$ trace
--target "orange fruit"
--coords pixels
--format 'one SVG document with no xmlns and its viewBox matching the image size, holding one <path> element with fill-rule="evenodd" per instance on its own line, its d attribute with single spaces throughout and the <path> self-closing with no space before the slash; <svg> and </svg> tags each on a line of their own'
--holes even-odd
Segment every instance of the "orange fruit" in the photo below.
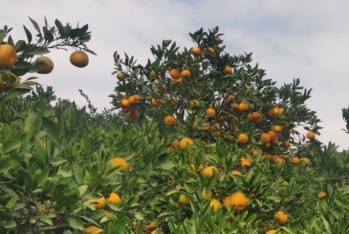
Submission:
<svg viewBox="0 0 349 234">
<path fill-rule="evenodd" d="M 172 116 L 166 116 L 164 119 L 165 124 L 169 126 L 175 126 L 176 125 L 176 121 L 174 117 Z"/>
<path fill-rule="evenodd" d="M 83 234 L 98 234 L 103 232 L 103 229 L 93 226 L 88 226 L 90 227 L 86 227 L 83 232 Z"/>
<path fill-rule="evenodd" d="M 159 230 L 154 230 L 149 234 L 163 234 L 163 232 Z"/>
<path fill-rule="evenodd" d="M 267 234 L 276 234 L 277 232 L 277 230 L 270 230 L 265 233 Z M 278 234 L 283 234 L 280 232 L 278 232 Z"/>
<path fill-rule="evenodd" d="M 279 133 L 282 132 L 282 127 L 279 125 L 275 125 L 273 129 L 273 130 L 275 133 Z"/>
<path fill-rule="evenodd" d="M 185 69 L 181 71 L 181 77 L 185 77 L 190 78 L 191 76 L 191 72 L 189 70 Z"/>
<path fill-rule="evenodd" d="M 124 159 L 119 157 L 116 157 L 112 159 L 107 163 L 107 167 L 110 169 L 112 169 L 118 166 L 120 166 L 120 172 L 124 172 L 123 173 L 127 171 L 128 165 L 128 164 Z"/>
<path fill-rule="evenodd" d="M 175 79 L 179 79 L 181 76 L 181 72 L 180 74 L 179 70 L 175 69 L 171 69 L 173 70 L 170 70 L 170 76 Z"/>
<path fill-rule="evenodd" d="M 130 105 L 130 103 L 128 99 L 124 99 L 120 102 L 120 106 L 123 107 L 129 107 Z"/>
<path fill-rule="evenodd" d="M 54 66 L 53 61 L 49 58 L 45 56 L 41 56 L 37 58 L 37 59 L 34 63 L 34 64 L 38 70 L 38 73 L 41 74 L 47 74 L 51 72 L 53 70 Z"/>
<path fill-rule="evenodd" d="M 179 198 L 179 202 L 184 205 L 189 205 L 190 203 L 190 197 L 183 194 L 180 194 Z"/>
<path fill-rule="evenodd" d="M 8 67 L 8 68 L 12 67 L 15 63 L 17 59 L 17 57 L 15 48 L 10 45 L 6 44 L 0 44 L 0 67 Z"/>
<path fill-rule="evenodd" d="M 128 118 L 132 120 L 137 119 L 138 118 L 140 114 L 138 110 L 130 110 L 132 111 L 128 112 Z"/>
<path fill-rule="evenodd" d="M 157 221 L 156 220 L 152 221 L 149 225 L 145 226 L 144 230 L 145 229 L 147 231 L 151 231 L 156 229 L 158 225 Z"/>
<path fill-rule="evenodd" d="M 247 199 L 246 195 L 241 192 L 237 192 L 233 194 L 232 193 L 230 200 L 230 204 L 228 204 L 232 206 L 235 205 L 235 210 L 238 211 L 242 211 L 246 209 L 247 205 L 248 197 Z"/>
<path fill-rule="evenodd" d="M 216 54 L 214 49 L 212 47 L 208 47 L 208 48 L 204 50 L 205 57 L 210 59 L 215 58 Z"/>
<path fill-rule="evenodd" d="M 202 192 L 202 197 L 205 201 L 209 201 L 212 197 L 213 193 L 212 195 L 212 191 L 211 191 L 208 193 L 206 193 L 206 187 L 205 187 Z"/>
<path fill-rule="evenodd" d="M 205 122 L 206 123 L 204 123 L 201 125 L 206 128 L 204 128 L 205 131 L 209 131 L 210 127 L 210 125 L 209 124 Z"/>
<path fill-rule="evenodd" d="M 227 64 L 222 71 L 222 72 L 224 75 L 228 74 L 232 74 L 233 73 L 233 69 L 229 66 Z"/>
<path fill-rule="evenodd" d="M 242 175 L 239 171 L 235 170 L 232 170 L 232 175 L 240 175 L 241 176 Z"/>
<path fill-rule="evenodd" d="M 195 56 L 199 56 L 201 53 L 201 49 L 198 47 L 193 47 L 191 51 L 191 53 Z"/>
<path fill-rule="evenodd" d="M 182 150 L 186 149 L 187 145 L 187 144 L 192 145 L 193 145 L 194 141 L 193 143 L 193 140 L 187 137 L 186 137 L 182 139 L 181 138 L 179 145 L 181 150 L 182 148 Z"/>
<path fill-rule="evenodd" d="M 310 165 L 310 161 L 309 158 L 303 157 L 299 159 L 301 160 L 299 161 L 303 161 L 305 164 L 306 165 Z"/>
<path fill-rule="evenodd" d="M 300 159 L 296 156 L 292 157 L 290 161 L 292 163 L 290 164 L 297 165 L 300 163 Z"/>
<path fill-rule="evenodd" d="M 282 211 L 278 211 L 278 213 L 277 211 L 275 215 L 274 213 L 274 217 L 273 217 L 275 221 L 276 221 L 280 224 L 285 224 L 287 222 L 288 218 L 287 214 L 286 214 Z"/>
<path fill-rule="evenodd" d="M 218 169 L 214 166 L 209 166 L 205 168 L 201 171 L 203 176 L 207 179 L 210 179 L 213 175 L 213 174 L 215 170 L 218 175 Z"/>
<path fill-rule="evenodd" d="M 241 111 L 245 111 L 249 110 L 249 106 L 246 102 L 242 101 L 239 105 L 239 110 Z"/>
<path fill-rule="evenodd" d="M 136 100 L 136 103 L 139 103 L 141 99 L 141 96 L 139 94 L 135 94 L 134 96 Z"/>
<path fill-rule="evenodd" d="M 155 107 L 159 104 L 157 102 L 153 97 L 150 102 L 151 106 Z"/>
<path fill-rule="evenodd" d="M 156 75 L 155 71 L 152 70 L 149 75 L 150 77 L 151 78 L 155 80 L 156 78 L 157 80 L 157 73 Z"/>
<path fill-rule="evenodd" d="M 261 139 L 265 142 L 263 143 L 267 143 L 270 142 L 271 138 L 269 134 L 267 133 L 262 133 L 261 135 Z"/>
<path fill-rule="evenodd" d="M 281 164 L 285 164 L 285 160 L 284 159 L 279 157 L 280 158 L 278 158 L 273 161 Z"/>
<path fill-rule="evenodd" d="M 275 141 L 277 138 L 277 136 L 275 132 L 271 130 L 268 132 L 268 133 L 270 137 L 270 141 Z"/>
<path fill-rule="evenodd" d="M 322 200 L 326 198 L 327 194 L 325 192 L 321 191 L 322 192 L 319 192 L 318 196 L 317 194 L 318 199 Z"/>
<path fill-rule="evenodd" d="M 119 195 L 113 192 L 112 192 L 106 200 L 105 198 L 105 202 L 114 203 L 112 204 L 118 205 L 120 201 L 120 199 Z"/>
<path fill-rule="evenodd" d="M 77 67 L 82 68 L 87 66 L 89 62 L 89 59 L 87 54 L 83 51 L 74 51 L 70 56 L 70 60 L 71 64 Z"/>
<path fill-rule="evenodd" d="M 315 137 L 315 133 L 311 131 L 307 133 L 306 136 L 308 139 L 314 139 Z"/>
<path fill-rule="evenodd" d="M 122 80 L 124 80 L 125 76 L 122 72 L 118 72 L 120 73 L 117 73 L 116 78 L 117 76 L 117 79 L 121 81 Z"/>
<path fill-rule="evenodd" d="M 213 118 L 216 114 L 215 110 L 212 108 L 207 108 L 206 112 L 206 116 L 207 114 L 209 118 Z"/>
<path fill-rule="evenodd" d="M 248 139 L 248 135 L 244 133 L 240 133 L 238 137 L 238 141 L 241 143 L 247 143 L 249 138 Z"/>
<path fill-rule="evenodd" d="M 213 211 L 215 214 L 217 210 L 221 207 L 222 207 L 222 205 L 220 201 L 216 199 L 212 199 L 210 203 L 210 206 L 213 207 Z"/>
<path fill-rule="evenodd" d="M 170 144 L 172 147 L 178 147 L 179 145 L 179 141 L 177 140 L 172 141 Z"/>
<path fill-rule="evenodd" d="M 240 158 L 241 166 L 243 167 L 247 167 L 245 166 L 250 167 L 251 167 L 251 162 L 248 158 L 242 157 Z"/>
<path fill-rule="evenodd" d="M 93 204 L 96 210 L 97 209 L 103 209 L 105 205 L 105 201 L 106 202 L 104 197 L 101 194 L 98 194 L 102 196 L 101 198 L 100 196 L 100 198 L 96 200 L 90 199 L 88 201 L 89 203 L 93 203 Z"/>
</svg>

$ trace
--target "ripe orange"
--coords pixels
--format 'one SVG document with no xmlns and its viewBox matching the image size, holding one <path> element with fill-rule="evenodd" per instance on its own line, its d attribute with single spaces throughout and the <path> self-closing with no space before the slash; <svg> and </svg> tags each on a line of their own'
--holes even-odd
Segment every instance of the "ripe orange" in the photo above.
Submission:
<svg viewBox="0 0 349 234">
<path fill-rule="evenodd" d="M 251 162 L 248 158 L 242 157 L 240 158 L 241 166 L 243 167 L 247 167 L 245 166 L 250 167 L 251 167 Z"/>
<path fill-rule="evenodd" d="M 159 230 L 154 230 L 149 234 L 163 234 L 163 232 Z"/>
<path fill-rule="evenodd" d="M 327 194 L 325 192 L 321 191 L 322 192 L 319 192 L 318 196 L 317 194 L 318 199 L 322 200 L 326 198 Z"/>
<path fill-rule="evenodd" d="M 278 222 L 280 224 L 285 224 L 287 222 L 288 218 L 287 214 L 286 214 L 282 211 L 278 211 L 278 213 L 277 211 L 275 215 L 274 213 L 274 220 Z"/>
<path fill-rule="evenodd" d="M 215 170 L 218 175 L 218 169 L 214 166 L 209 166 L 205 168 L 201 171 L 203 176 L 208 179 L 210 179 L 213 175 L 213 174 Z"/>
<path fill-rule="evenodd" d="M 172 116 L 166 116 L 164 119 L 165 124 L 169 126 L 175 126 L 176 125 L 176 121 L 174 117 Z"/>
<path fill-rule="evenodd" d="M 243 133 L 240 133 L 238 137 L 238 141 L 241 143 L 247 143 L 249 138 L 247 134 Z"/>
<path fill-rule="evenodd" d="M 242 175 L 239 171 L 235 170 L 232 170 L 232 175 L 240 175 L 241 176 Z"/>
<path fill-rule="evenodd" d="M 230 198 L 230 204 L 227 204 L 232 206 L 235 205 L 235 210 L 238 211 L 242 211 L 246 209 L 247 205 L 248 198 L 241 192 L 237 192 L 233 194 L 232 194 Z"/>
<path fill-rule="evenodd" d="M 138 110 L 133 110 L 129 112 L 128 113 L 128 118 L 132 120 L 137 119 L 138 118 L 140 114 Z"/>
<path fill-rule="evenodd" d="M 268 133 L 270 137 L 270 141 L 275 141 L 277 138 L 277 136 L 275 132 L 271 130 L 268 132 Z"/>
<path fill-rule="evenodd" d="M 129 107 L 130 105 L 130 103 L 128 99 L 124 99 L 120 102 L 120 106 L 123 107 Z"/>
<path fill-rule="evenodd" d="M 53 70 L 54 66 L 53 61 L 49 58 L 45 56 L 40 56 L 42 57 L 38 57 L 34 64 L 38 70 L 38 73 L 41 74 L 47 74 L 51 72 Z"/>
<path fill-rule="evenodd" d="M 74 51 L 70 56 L 70 60 L 71 64 L 77 67 L 82 68 L 87 66 L 89 62 L 89 59 L 87 54 L 83 51 Z"/>
<path fill-rule="evenodd" d="M 216 54 L 214 48 L 210 47 L 208 47 L 208 48 L 204 50 L 205 57 L 210 59 L 215 58 Z"/>
<path fill-rule="evenodd" d="M 202 192 L 202 197 L 205 201 L 209 201 L 212 197 L 213 193 L 212 195 L 212 191 L 211 191 L 208 193 L 206 193 L 206 187 L 205 187 Z"/>
<path fill-rule="evenodd" d="M 103 232 L 103 229 L 99 228 L 95 226 L 88 226 L 90 227 L 86 227 L 83 232 L 83 234 L 98 234 Z"/>
<path fill-rule="evenodd" d="M 181 76 L 181 72 L 180 74 L 179 70 L 175 69 L 171 69 L 173 70 L 170 70 L 170 76 L 175 79 L 179 79 Z"/>
<path fill-rule="evenodd" d="M 193 47 L 191 51 L 191 53 L 195 56 L 199 56 L 201 53 L 201 49 L 198 47 Z"/>
<path fill-rule="evenodd" d="M 245 111 L 249 110 L 249 106 L 246 102 L 242 101 L 239 105 L 239 110 L 241 111 Z"/>
<path fill-rule="evenodd" d="M 315 133 L 311 131 L 307 133 L 306 136 L 308 139 L 314 139 L 315 137 Z"/>
<path fill-rule="evenodd" d="M 179 198 L 179 202 L 184 205 L 189 205 L 190 203 L 190 197 L 183 194 L 180 194 Z"/>
<path fill-rule="evenodd" d="M 279 133 L 282 132 L 282 127 L 279 125 L 275 125 L 273 129 L 273 130 L 275 133 Z"/>
<path fill-rule="evenodd" d="M 309 158 L 303 157 L 299 159 L 301 160 L 299 161 L 303 161 L 305 164 L 306 165 L 310 165 L 310 161 Z"/>
<path fill-rule="evenodd" d="M 127 171 L 128 165 L 128 164 L 124 159 L 119 157 L 116 157 L 112 159 L 107 163 L 107 167 L 110 169 L 112 169 L 118 166 L 120 166 L 120 172 L 124 172 L 123 173 Z"/>
<path fill-rule="evenodd" d="M 206 112 L 206 116 L 207 114 L 209 118 L 213 118 L 216 114 L 215 110 L 212 108 L 207 108 Z"/>
<path fill-rule="evenodd" d="M 276 230 L 270 230 L 265 233 L 267 234 L 275 234 L 276 232 Z M 278 232 L 278 234 L 283 234 L 280 232 Z"/>
<path fill-rule="evenodd" d="M 191 77 L 191 73 L 190 70 L 185 69 L 181 71 L 181 77 L 185 77 L 190 78 Z"/>
<path fill-rule="evenodd" d="M 118 72 L 120 73 L 117 73 L 117 77 L 116 75 L 117 79 L 121 81 L 122 80 L 124 80 L 125 76 L 122 72 Z"/>
<path fill-rule="evenodd" d="M 15 63 L 17 59 L 16 55 L 16 51 L 15 48 L 10 45 L 6 44 L 0 44 L 0 68 L 1 66 L 6 67 L 12 67 Z"/>
<path fill-rule="evenodd" d="M 93 204 L 96 210 L 97 209 L 103 209 L 105 205 L 105 201 L 106 202 L 104 197 L 101 194 L 98 194 L 102 196 L 101 198 L 100 196 L 100 198 L 96 200 L 90 199 L 88 201 L 89 203 L 93 203 Z"/>
<path fill-rule="evenodd" d="M 158 225 L 157 221 L 156 220 L 152 221 L 147 227 L 146 225 L 144 229 L 147 231 L 151 231 L 156 229 Z"/>
<path fill-rule="evenodd" d="M 265 144 L 269 142 L 270 142 L 271 138 L 269 134 L 267 133 L 262 133 L 261 136 L 262 141 L 263 140 Z"/>
<path fill-rule="evenodd" d="M 206 123 L 204 123 L 201 125 L 206 128 L 204 128 L 205 131 L 209 131 L 210 127 L 210 125 L 209 124 L 205 122 Z"/>
<path fill-rule="evenodd" d="M 284 159 L 279 157 L 280 158 L 278 158 L 273 161 L 281 164 L 285 164 L 285 160 Z"/>
<path fill-rule="evenodd" d="M 233 73 L 233 69 L 229 66 L 227 64 L 222 71 L 222 72 L 224 75 L 228 74 L 232 74 Z"/>
<path fill-rule="evenodd" d="M 177 140 L 172 141 L 170 144 L 172 147 L 178 147 L 179 145 L 179 141 Z"/>
<path fill-rule="evenodd" d="M 194 141 L 193 143 L 193 140 L 187 137 L 186 137 L 182 139 L 181 138 L 179 145 L 181 150 L 182 148 L 182 150 L 186 149 L 187 145 L 187 144 L 192 145 L 193 145 Z"/>
<path fill-rule="evenodd" d="M 291 145 L 290 142 L 287 140 L 283 142 L 283 145 L 287 147 L 288 149 Z"/>
<path fill-rule="evenodd" d="M 210 203 L 210 206 L 213 207 L 213 212 L 216 213 L 216 212 L 222 205 L 220 201 L 216 199 L 212 199 Z"/>
<path fill-rule="evenodd" d="M 157 106 L 157 102 L 153 97 L 150 102 L 151 106 L 156 107 Z"/>
<path fill-rule="evenodd" d="M 293 156 L 295 157 L 291 158 L 290 162 L 292 163 L 290 164 L 297 165 L 300 163 L 300 160 L 297 156 Z"/>
<path fill-rule="evenodd" d="M 118 205 L 120 201 L 120 199 L 119 195 L 113 192 L 109 194 L 111 195 L 106 199 L 105 198 L 105 202 L 114 203 L 112 204 Z"/>
<path fill-rule="evenodd" d="M 149 75 L 150 77 L 151 78 L 155 80 L 156 78 L 157 80 L 157 73 L 156 75 L 155 71 L 152 70 Z"/>
</svg>

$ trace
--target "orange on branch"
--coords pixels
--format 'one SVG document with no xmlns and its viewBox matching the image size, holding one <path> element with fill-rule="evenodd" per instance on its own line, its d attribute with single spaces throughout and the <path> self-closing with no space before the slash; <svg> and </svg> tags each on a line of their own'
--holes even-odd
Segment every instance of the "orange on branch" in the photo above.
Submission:
<svg viewBox="0 0 349 234">
<path fill-rule="evenodd" d="M 119 157 L 116 157 L 112 159 L 107 163 L 107 168 L 112 169 L 118 166 L 120 166 L 120 172 L 124 172 L 123 173 L 127 171 L 128 165 L 128 164 L 124 159 Z"/>
<path fill-rule="evenodd" d="M 308 139 L 314 139 L 315 137 L 315 133 L 311 131 L 307 133 L 306 136 Z"/>
<path fill-rule="evenodd" d="M 119 195 L 113 192 L 112 192 L 106 200 L 105 198 L 105 202 L 114 203 L 112 204 L 118 205 L 120 203 L 120 199 Z"/>
<path fill-rule="evenodd" d="M 248 110 L 249 110 L 249 106 L 246 102 L 242 101 L 239 105 L 239 110 L 244 112 Z"/>
<path fill-rule="evenodd" d="M 181 76 L 181 74 L 178 69 L 174 69 L 170 70 L 170 76 L 174 79 L 179 79 Z"/>
<path fill-rule="evenodd" d="M 191 51 L 191 53 L 195 56 L 199 56 L 201 53 L 201 49 L 198 47 L 193 47 Z"/>
<path fill-rule="evenodd" d="M 176 125 L 176 121 L 174 117 L 172 116 L 166 116 L 164 119 L 165 124 L 169 126 L 175 126 Z"/>
<path fill-rule="evenodd" d="M 87 66 L 89 62 L 89 59 L 87 54 L 83 51 L 76 51 L 71 54 L 70 59 L 71 64 L 72 64 L 77 67 L 82 68 Z"/>
<path fill-rule="evenodd" d="M 189 77 L 191 77 L 191 73 L 190 70 L 185 69 L 181 71 L 181 77 L 191 78 Z"/>
<path fill-rule="evenodd" d="M 240 133 L 238 137 L 238 141 L 241 143 L 247 143 L 249 138 L 247 134 L 243 133 Z"/>
<path fill-rule="evenodd" d="M 224 75 L 228 74 L 232 74 L 233 73 L 233 69 L 229 66 L 227 64 L 222 71 L 222 72 Z"/>
<path fill-rule="evenodd" d="M 287 222 L 288 218 L 287 214 L 286 214 L 282 211 L 278 211 L 278 213 L 277 211 L 275 215 L 274 213 L 274 220 L 278 222 L 280 224 L 285 224 Z"/>
<path fill-rule="evenodd" d="M 192 145 L 194 144 L 193 140 L 187 137 L 186 137 L 182 139 L 181 139 L 179 144 L 180 148 L 180 149 L 185 150 L 187 146 L 188 143 L 188 145 Z"/>
<path fill-rule="evenodd" d="M 38 73 L 41 74 L 48 74 L 53 70 L 54 66 L 54 65 L 53 61 L 49 58 L 45 56 L 41 56 L 37 58 L 37 59 L 34 63 L 34 64 L 38 70 Z"/>
<path fill-rule="evenodd" d="M 16 63 L 17 57 L 15 48 L 10 45 L 6 44 L 0 44 L 0 67 L 5 67 L 10 68 Z"/>
</svg>

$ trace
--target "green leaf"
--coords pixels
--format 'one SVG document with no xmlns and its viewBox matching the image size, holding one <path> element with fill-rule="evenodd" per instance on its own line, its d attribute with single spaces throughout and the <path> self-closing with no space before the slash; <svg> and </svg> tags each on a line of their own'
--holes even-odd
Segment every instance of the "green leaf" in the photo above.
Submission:
<svg viewBox="0 0 349 234">
<path fill-rule="evenodd" d="M 60 35 L 62 36 L 60 37 L 65 37 L 65 33 L 64 28 L 61 22 L 57 19 L 55 20 L 55 24 L 58 30 Z"/>
<path fill-rule="evenodd" d="M 12 228 L 16 227 L 16 223 L 13 219 L 8 221 L 3 222 L 3 227 L 6 228 Z"/>
<path fill-rule="evenodd" d="M 12 140 L 8 142 L 4 142 L 3 145 L 2 154 L 5 154 L 21 146 L 21 141 L 19 140 Z"/>
<path fill-rule="evenodd" d="M 28 17 L 32 23 L 34 27 L 37 31 L 40 35 L 41 34 L 39 26 L 34 20 L 29 17 Z"/>
<path fill-rule="evenodd" d="M 70 131 L 74 129 L 76 124 L 76 109 L 75 109 L 74 105 L 71 104 L 69 107 L 67 112 L 68 112 L 67 124 L 68 128 Z"/>
<path fill-rule="evenodd" d="M 0 159 L 0 173 L 2 173 L 11 169 L 15 167 L 17 168 L 21 165 L 22 161 L 20 157 L 19 156 L 15 154 L 16 155 L 6 156 L 2 156 Z"/>
<path fill-rule="evenodd" d="M 81 142 L 81 146 L 83 153 L 87 155 L 90 151 L 90 143 L 86 137 L 82 137 Z"/>
<path fill-rule="evenodd" d="M 1 31 L 0 29 L 0 45 L 2 43 L 6 33 L 6 30 Z"/>
<path fill-rule="evenodd" d="M 47 48 L 43 47 L 33 47 L 28 50 L 24 52 L 28 53 L 26 54 L 35 55 L 40 55 L 48 53 L 50 53 L 50 52 Z M 36 62 L 36 63 L 39 62 L 40 62 L 40 57 Z"/>
<path fill-rule="evenodd" d="M 84 177 L 82 171 L 82 169 L 77 163 L 73 162 L 73 168 L 74 176 L 78 185 L 80 185 L 84 183 Z"/>
<path fill-rule="evenodd" d="M 69 226 L 75 229 L 79 230 L 83 230 L 84 226 L 84 225 L 81 219 L 77 217 L 70 217 L 69 216 L 68 221 Z"/>
<path fill-rule="evenodd" d="M 106 234 L 123 234 L 125 233 L 126 225 L 126 216 L 125 214 L 121 214 L 116 221 L 112 221 L 108 223 L 105 227 L 104 232 Z"/>
<path fill-rule="evenodd" d="M 31 91 L 33 89 L 31 88 L 27 89 L 13 89 L 9 91 L 9 94 L 8 92 L 4 99 L 7 100 L 13 99 L 17 97 L 22 96 L 27 93 Z"/>
<path fill-rule="evenodd" d="M 16 196 L 12 197 L 8 202 L 7 201 L 6 208 L 10 209 L 14 206 L 17 201 L 19 197 L 20 196 Z"/>
<path fill-rule="evenodd" d="M 138 178 L 137 177 L 133 177 L 129 179 L 126 183 L 125 190 L 124 189 L 124 194 L 126 194 L 126 195 L 132 191 L 135 187 L 138 184 L 136 183 Z"/>
<path fill-rule="evenodd" d="M 58 146 L 59 144 L 59 131 L 54 123 L 49 119 L 45 117 L 42 117 L 43 126 L 47 136 L 51 139 L 54 144 Z"/>
<path fill-rule="evenodd" d="M 36 156 L 39 161 L 41 161 L 44 165 L 48 156 L 47 148 L 45 146 L 40 138 L 35 135 L 35 140 L 36 144 L 35 142 Z"/>
<path fill-rule="evenodd" d="M 177 165 L 171 162 L 167 162 L 165 163 L 164 163 L 160 165 L 159 164 L 159 168 L 161 168 L 165 170 L 171 169 Z"/>
<path fill-rule="evenodd" d="M 23 25 L 28 41 L 28 44 L 30 44 L 32 40 L 32 35 L 28 29 Z"/>
<path fill-rule="evenodd" d="M 96 187 L 100 185 L 103 181 L 102 175 L 98 174 L 97 175 L 93 177 L 90 181 L 88 185 L 88 189 L 91 190 L 92 190 Z"/>
</svg>

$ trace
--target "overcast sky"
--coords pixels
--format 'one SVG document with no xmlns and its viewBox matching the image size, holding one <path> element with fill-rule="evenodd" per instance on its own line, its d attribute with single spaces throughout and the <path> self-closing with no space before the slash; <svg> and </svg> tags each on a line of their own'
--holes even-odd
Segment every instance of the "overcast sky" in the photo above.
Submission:
<svg viewBox="0 0 349 234">
<path fill-rule="evenodd" d="M 341 150 L 349 147 L 349 135 L 344 133 L 345 123 L 342 119 L 341 109 L 349 106 L 349 72 L 347 68 L 349 63 L 349 31 L 348 27 L 349 17 L 349 1 L 341 0 L 332 1 L 324 0 L 311 1 L 291 0 L 261 0 L 257 1 L 211 0 L 196 1 L 174 0 L 96 0 L 92 1 L 78 0 L 45 1 L 41 0 L 4 0 L 0 16 L 0 25 L 6 25 L 14 28 L 11 34 L 15 41 L 26 38 L 23 29 L 23 23 L 34 33 L 35 32 L 27 16 L 35 20 L 42 26 L 45 15 L 50 25 L 54 26 L 54 20 L 58 19 L 64 24 L 69 22 L 75 26 L 79 21 L 79 25 L 89 24 L 89 31 L 92 31 L 92 39 L 87 46 L 98 54 L 97 56 L 90 55 L 90 63 L 84 70 L 72 66 L 69 61 L 70 52 L 54 51 L 49 55 L 56 65 L 53 71 L 50 75 L 39 75 L 38 82 L 45 86 L 52 86 L 57 96 L 76 101 L 79 106 L 87 105 L 85 101 L 80 95 L 77 89 L 83 89 L 89 96 L 92 102 L 99 110 L 111 107 L 108 95 L 112 94 L 117 80 L 111 73 L 114 69 L 112 56 L 115 51 L 125 52 L 136 57 L 140 63 L 152 57 L 149 49 L 151 45 L 160 44 L 164 38 L 175 40 L 179 46 L 189 48 L 193 46 L 188 33 L 193 32 L 202 27 L 206 29 L 220 26 L 220 32 L 225 34 L 222 38 L 226 46 L 226 52 L 237 55 L 246 52 L 253 52 L 253 66 L 258 61 L 259 67 L 266 70 L 266 77 L 277 81 L 277 86 L 291 82 L 295 78 L 300 78 L 301 84 L 307 88 L 313 88 L 311 99 L 307 101 L 308 107 L 318 113 L 318 117 L 323 121 L 320 125 L 324 127 L 318 139 L 327 145 L 328 141 L 336 142 Z"/>
</svg>

